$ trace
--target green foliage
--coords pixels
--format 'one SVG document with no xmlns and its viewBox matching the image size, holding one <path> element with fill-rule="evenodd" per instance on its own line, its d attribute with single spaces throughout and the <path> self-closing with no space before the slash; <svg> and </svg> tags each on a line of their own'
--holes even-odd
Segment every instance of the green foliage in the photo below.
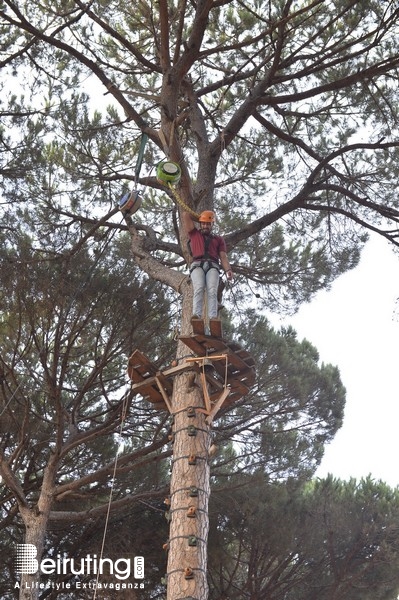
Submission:
<svg viewBox="0 0 399 600">
<path fill-rule="evenodd" d="M 275 331 L 263 317 L 256 317 L 255 311 L 248 311 L 241 325 L 235 325 L 234 330 L 240 337 L 241 343 L 256 360 L 257 382 L 245 398 L 234 405 L 215 425 L 215 443 L 233 443 L 234 452 L 223 455 L 215 461 L 214 474 L 217 482 L 219 476 L 240 471 L 265 474 L 270 481 L 285 478 L 301 478 L 311 476 L 322 458 L 324 445 L 330 441 L 342 424 L 345 401 L 345 389 L 341 382 L 338 369 L 331 365 L 320 364 L 317 350 L 306 340 L 299 341 L 291 328 Z"/>
<path fill-rule="evenodd" d="M 245 597 L 260 599 L 266 598 L 296 600 L 362 600 L 374 598 L 378 600 L 396 600 L 399 589 L 398 566 L 398 533 L 399 501 L 398 490 L 391 489 L 386 484 L 369 479 L 345 482 L 328 477 L 324 480 L 314 480 L 303 486 L 294 483 L 271 485 L 258 478 L 255 485 L 234 488 L 229 495 L 225 493 L 213 495 L 211 508 L 212 522 L 210 549 L 211 599 L 218 600 L 227 596 L 233 600 Z"/>
<path fill-rule="evenodd" d="M 2 337 L 1 364 L 3 379 L 0 404 L 2 411 L 2 451 L 12 458 L 18 447 L 23 454 L 30 494 L 34 496 L 40 488 L 41 470 L 45 466 L 50 450 L 64 440 L 65 458 L 58 477 L 63 482 L 84 477 L 88 469 L 94 471 L 110 459 L 116 450 L 110 435 L 117 430 L 121 399 L 126 380 L 127 358 L 138 344 L 164 360 L 170 351 L 167 323 L 159 319 L 159 310 L 168 313 L 169 303 L 161 287 L 142 278 L 127 266 L 126 244 L 112 244 L 107 231 L 104 236 L 92 240 L 92 246 L 75 253 L 48 259 L 35 251 L 32 238 L 19 236 L 19 245 L 1 253 L 0 274 L 2 282 L 0 324 Z M 126 422 L 125 436 L 130 435 L 130 452 L 140 446 L 145 438 L 140 419 L 132 414 Z M 108 440 L 104 447 L 100 436 L 102 426 Z M 56 228 L 53 243 L 59 246 Z M 19 411 L 25 416 L 22 421 L 16 418 Z M 89 432 L 98 430 L 98 435 L 91 436 Z M 135 433 L 129 431 L 135 423 Z"/>
<path fill-rule="evenodd" d="M 102 2 L 83 12 L 75 2 L 30 3 L 25 15 L 30 27 L 17 15 L 12 3 L 7 3 L 1 22 L 7 44 L 2 47 L 4 81 L 14 73 L 33 81 L 28 90 L 7 91 L 1 107 L 5 127 L 0 148 L 4 166 L 3 194 L 9 202 L 32 197 L 57 209 L 70 203 L 77 220 L 99 203 L 114 203 L 131 184 L 141 131 L 145 128 L 151 134 L 140 182 L 148 188 L 147 215 L 136 215 L 148 225 L 161 222 L 153 210 L 154 193 L 166 210 L 162 213 L 163 227 L 154 231 L 155 246 L 177 241 L 170 217 L 174 201 L 154 178 L 154 165 L 170 151 L 189 168 L 193 187 L 183 178 L 185 198 L 195 209 L 214 204 L 223 230 L 227 232 L 235 270 L 244 276 L 239 282 L 242 288 L 249 279 L 269 290 L 264 300 L 275 309 L 292 310 L 356 263 L 368 229 L 376 228 L 395 244 L 397 209 L 396 79 L 390 76 L 396 67 L 397 6 L 376 1 L 346 3 L 337 0 L 313 3 L 251 1 L 236 6 L 232 2 L 211 8 L 200 17 L 195 7 L 167 2 L 164 24 L 157 6 L 148 3 Z M 176 242 L 172 252 L 157 255 L 158 260 L 181 265 L 183 249 Z M 269 248 L 270 229 L 278 221 L 283 240 Z M 156 132 L 160 128 L 177 136 L 169 150 Z"/>
<path fill-rule="evenodd" d="M 289 329 L 277 332 L 248 308 L 258 294 L 259 307 L 282 312 L 292 311 L 357 263 L 369 231 L 376 231 L 397 245 L 398 214 L 397 69 L 398 6 L 377 0 L 267 1 L 208 3 L 102 1 L 83 6 L 73 0 L 19 2 L 6 0 L 0 4 L 0 208 L 1 447 L 29 503 L 38 501 L 44 470 L 55 447 L 61 454 L 54 495 L 62 532 L 52 531 L 46 547 L 93 548 L 99 541 L 97 526 L 107 502 L 113 459 L 121 440 L 124 444 L 116 493 L 121 509 L 113 512 L 114 521 L 139 534 L 148 552 L 150 520 L 160 517 L 157 503 L 168 477 L 165 466 L 168 420 L 145 402 L 124 393 L 127 356 L 137 345 L 159 365 L 167 364 L 174 351 L 173 326 L 181 314 L 174 294 L 186 259 L 177 198 L 155 178 L 155 165 L 166 156 L 182 165 L 182 178 L 177 194 L 195 211 L 214 207 L 237 276 L 224 303 L 239 315 L 225 326 L 257 359 L 258 383 L 243 400 L 220 415 L 213 433 L 222 453 L 213 462 L 214 490 L 239 486 L 241 496 L 226 503 L 226 516 L 216 519 L 218 571 L 213 570 L 213 598 L 327 599 L 388 598 L 395 587 L 396 554 L 394 529 L 396 498 L 378 487 L 329 482 L 300 490 L 295 482 L 311 477 L 324 449 L 342 423 L 345 392 L 336 367 L 321 363 L 316 349 Z M 137 185 L 144 195 L 143 204 L 129 228 L 115 206 L 121 195 Z M 21 539 L 14 498 L 5 487 L 1 494 L 2 527 L 14 542 Z M 354 539 L 366 540 L 365 524 L 358 517 L 385 504 L 388 520 L 381 520 L 384 539 L 377 541 L 378 520 L 371 523 L 369 541 L 353 554 Z M 135 170 L 142 132 L 150 136 L 138 182 Z M 78 537 L 79 521 L 89 508 L 97 511 Z M 155 582 L 164 561 L 155 552 L 151 572 Z M 327 507 L 335 537 L 331 538 L 319 506 Z M 116 551 L 127 543 L 116 531 L 110 543 Z M 127 397 L 129 408 L 122 433 L 118 430 Z M 265 503 L 249 493 L 258 483 Z M 143 508 L 136 499 L 147 493 L 150 505 Z M 290 525 L 284 532 L 275 523 Z"/>
</svg>

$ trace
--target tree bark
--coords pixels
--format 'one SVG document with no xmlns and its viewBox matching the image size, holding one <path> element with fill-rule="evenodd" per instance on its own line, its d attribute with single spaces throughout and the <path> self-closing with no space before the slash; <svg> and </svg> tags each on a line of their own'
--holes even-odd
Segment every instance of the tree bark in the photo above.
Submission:
<svg viewBox="0 0 399 600">
<path fill-rule="evenodd" d="M 36 558 L 39 563 L 43 552 L 45 536 L 47 528 L 48 515 L 44 514 L 37 514 L 32 510 L 28 510 L 23 516 L 26 531 L 24 543 L 33 545 L 36 549 Z M 39 586 L 40 580 L 40 571 L 38 570 L 33 574 L 21 573 L 19 600 L 39 600 L 40 592 Z"/>
<path fill-rule="evenodd" d="M 185 373 L 175 379 L 173 409 L 174 407 L 173 434 L 173 462 L 170 493 L 170 532 L 168 544 L 169 548 L 167 579 L 167 600 L 177 600 L 190 597 L 199 600 L 206 600 L 208 596 L 207 572 L 207 543 L 209 526 L 208 513 L 208 503 L 210 491 L 209 482 L 209 468 L 208 459 L 211 433 L 209 425 L 205 421 L 206 415 L 198 410 L 204 407 L 203 394 L 192 373 Z"/>
<path fill-rule="evenodd" d="M 167 586 L 167 600 L 177 600 L 188 598 L 199 600 L 208 600 L 207 568 L 207 545 L 209 525 L 208 506 L 210 487 L 208 456 L 211 443 L 211 427 L 205 422 L 206 416 L 201 410 L 205 408 L 203 391 L 199 378 L 194 371 L 185 372 L 175 378 L 172 401 L 173 413 L 172 440 L 173 449 L 171 482 L 170 487 L 170 527 L 168 543 Z M 190 285 L 184 287 L 182 298 L 182 332 L 187 333 L 191 327 L 190 321 L 192 309 L 192 289 Z M 178 347 L 177 358 L 182 359 L 187 353 L 187 347 L 180 343 Z"/>
<path fill-rule="evenodd" d="M 57 471 L 58 462 L 54 454 L 50 459 L 45 471 L 43 479 L 43 483 L 39 499 L 36 505 L 32 509 L 25 506 L 20 506 L 20 511 L 25 527 L 25 544 L 32 544 L 36 549 L 36 558 L 39 564 L 42 557 L 49 518 L 51 508 L 53 503 L 54 485 L 55 474 Z M 39 584 L 40 582 L 40 569 L 31 574 L 25 573 L 21 573 L 20 589 L 19 600 L 39 600 L 40 594 Z"/>
</svg>

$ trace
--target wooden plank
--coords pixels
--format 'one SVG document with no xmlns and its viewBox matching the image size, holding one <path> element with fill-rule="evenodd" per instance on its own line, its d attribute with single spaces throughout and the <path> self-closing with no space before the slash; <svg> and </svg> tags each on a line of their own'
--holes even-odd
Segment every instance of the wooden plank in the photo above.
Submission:
<svg viewBox="0 0 399 600">
<path fill-rule="evenodd" d="M 168 368 L 163 370 L 162 373 L 165 377 L 169 378 L 186 371 L 198 370 L 198 366 L 195 364 L 191 364 L 187 361 L 185 359 L 184 362 L 182 362 L 176 366 Z"/>
<path fill-rule="evenodd" d="M 228 347 L 224 341 L 218 338 L 207 336 L 201 336 L 201 340 L 199 340 L 208 352 L 223 352 L 227 351 Z"/>
<path fill-rule="evenodd" d="M 221 380 L 216 378 L 212 372 L 208 371 L 207 373 L 206 371 L 206 378 L 208 382 L 212 388 L 217 388 L 215 389 L 220 390 L 224 387 L 224 383 Z"/>
<path fill-rule="evenodd" d="M 185 362 L 170 368 L 163 371 L 158 370 L 143 353 L 136 349 L 128 360 L 128 374 L 132 382 L 131 388 L 134 394 L 139 394 L 146 400 L 152 403 L 157 410 L 171 410 L 171 406 L 169 400 L 169 396 L 172 392 L 173 388 L 173 377 L 178 374 L 188 370 L 193 371 L 198 371 L 198 366 L 194 364 L 191 365 Z"/>
<path fill-rule="evenodd" d="M 168 410 L 167 406 L 163 403 L 157 403 L 152 405 L 155 410 L 164 411 L 168 411 Z"/>
<path fill-rule="evenodd" d="M 220 354 L 212 353 L 204 356 L 199 356 L 189 357 L 185 359 L 187 363 L 198 363 L 199 365 L 203 362 L 207 360 L 211 360 L 212 362 L 218 360 L 223 360 L 225 361 L 227 357 L 227 354 Z"/>
<path fill-rule="evenodd" d="M 220 362 L 221 363 L 215 363 L 214 367 L 220 377 L 224 380 L 226 377 L 229 378 L 234 377 L 232 378 L 238 377 L 241 372 L 241 370 L 236 367 L 237 366 L 231 364 L 231 362 L 228 363 L 227 368 L 227 374 L 226 371 L 226 365 Z"/>
<path fill-rule="evenodd" d="M 232 391 L 239 392 L 241 396 L 244 396 L 249 393 L 250 390 L 251 389 L 239 380 L 235 379 L 230 382 L 229 383 L 230 386 Z"/>
<path fill-rule="evenodd" d="M 249 353 L 243 350 L 239 351 L 241 352 L 236 352 L 234 353 L 245 362 L 248 366 L 252 366 L 253 367 L 255 366 L 255 362 L 251 355 L 249 355 Z"/>
<path fill-rule="evenodd" d="M 238 393 L 231 392 L 230 394 L 224 403 L 222 407 L 222 408 L 226 408 L 232 405 L 237 402 L 241 397 L 242 399 L 242 394 Z"/>
<path fill-rule="evenodd" d="M 156 376 L 160 374 L 164 378 L 171 378 L 180 373 L 187 371 L 198 370 L 198 366 L 194 364 L 189 365 L 186 361 L 178 365 L 158 372 L 153 364 L 151 370 L 147 369 L 145 377 L 138 369 L 140 366 L 135 363 L 130 365 L 128 371 L 129 376 L 134 382 L 132 388 L 138 388 L 142 385 L 152 385 L 156 383 Z M 152 375 L 148 375 L 151 371 Z"/>
<path fill-rule="evenodd" d="M 230 350 L 228 354 L 229 358 L 229 362 L 240 370 L 244 370 L 248 368 L 247 364 L 236 354 Z"/>
<path fill-rule="evenodd" d="M 211 338 L 208 336 L 192 336 L 190 339 L 191 349 L 201 356 L 209 355 L 210 359 L 215 352 L 227 352 L 229 356 L 229 362 L 234 365 L 240 370 L 248 369 L 248 365 L 241 357 L 236 354 L 237 345 L 235 344 L 231 345 L 226 343 L 222 340 Z M 188 345 L 185 337 L 182 341 Z M 247 358 L 251 358 L 249 354 L 247 354 Z"/>
<path fill-rule="evenodd" d="M 133 382 L 131 388 L 135 393 L 142 393 L 143 388 L 148 388 L 154 386 L 156 386 L 157 382 L 156 381 L 156 376 L 154 376 L 146 379 L 140 380 L 142 381 Z"/>
<path fill-rule="evenodd" d="M 157 369 L 143 353 L 136 349 L 128 360 L 128 374 L 132 382 L 132 392 L 140 394 L 159 410 L 171 410 L 170 396 L 173 390 L 173 377 L 187 370 L 192 370 L 202 374 L 201 360 L 196 362 L 195 358 L 209 358 L 213 368 L 202 375 L 204 388 L 204 397 L 207 410 L 214 418 L 223 406 L 230 405 L 249 392 L 256 378 L 255 363 L 251 355 L 238 344 L 233 342 L 228 343 L 219 337 L 208 336 L 201 332 L 190 336 L 180 336 L 180 340 L 196 355 L 175 366 L 162 370 Z M 202 324 L 198 324 L 197 332 L 202 329 Z"/>
<path fill-rule="evenodd" d="M 136 382 L 141 381 L 150 375 L 155 375 L 156 369 L 154 365 L 150 361 L 147 357 L 138 350 L 135 350 L 129 359 L 128 364 L 128 374 L 131 379 Z"/>
<path fill-rule="evenodd" d="M 228 356 L 227 378 L 229 383 L 233 384 L 236 380 L 243 382 L 242 392 L 246 394 L 255 381 L 256 377 L 254 366 L 254 362 L 250 354 L 245 351 L 237 343 L 227 343 L 222 340 L 212 338 L 208 336 L 197 335 L 188 337 L 183 335 L 180 339 L 194 352 L 201 357 L 207 356 L 211 359 L 218 352 L 222 352 L 227 350 Z M 214 362 L 214 367 L 220 377 L 224 380 L 226 377 L 226 366 L 222 362 L 218 363 Z"/>
<path fill-rule="evenodd" d="M 206 354 L 206 348 L 198 341 L 197 336 L 180 336 L 179 339 L 189 348 L 199 356 L 205 356 Z"/>
<path fill-rule="evenodd" d="M 221 320 L 218 318 L 211 318 L 209 321 L 210 330 L 211 334 L 212 337 L 221 338 L 222 338 L 222 331 Z"/>
<path fill-rule="evenodd" d="M 208 414 L 209 413 L 211 409 L 211 403 L 209 394 L 208 389 L 207 382 L 205 374 L 205 372 L 201 372 L 200 376 L 202 384 L 204 397 L 205 407 L 205 408 Z"/>
<path fill-rule="evenodd" d="M 234 342 L 229 342 L 227 345 L 235 354 L 241 358 L 246 361 L 249 360 L 253 361 L 253 359 L 251 355 L 248 351 L 244 349 L 238 344 Z"/>
<path fill-rule="evenodd" d="M 239 374 L 228 374 L 226 383 L 231 387 L 231 389 L 239 392 L 241 396 L 245 396 L 250 391 L 251 385 L 249 385 L 245 379 L 240 378 Z M 224 379 L 224 374 L 219 373 L 220 377 L 220 385 L 218 386 L 212 382 L 215 388 L 220 390 L 220 386 L 224 388 L 225 377 Z"/>
<path fill-rule="evenodd" d="M 205 333 L 205 324 L 203 319 L 201 318 L 193 318 L 195 317 L 191 318 L 191 324 L 195 335 L 204 335 Z"/>
<path fill-rule="evenodd" d="M 138 386 L 132 385 L 132 391 L 136 394 L 138 393 L 143 396 L 143 398 L 153 403 L 164 402 L 164 399 L 162 395 L 154 385 L 144 384 L 143 386 L 142 384 Z"/>
<path fill-rule="evenodd" d="M 246 367 L 248 368 L 241 370 L 234 375 L 239 379 L 244 382 L 247 382 L 250 388 L 255 382 L 256 378 L 256 374 L 253 368 Z"/>
<path fill-rule="evenodd" d="M 129 359 L 128 364 L 128 374 L 133 383 L 131 388 L 134 393 L 140 393 L 144 399 L 148 400 L 153 403 L 160 403 L 164 404 L 164 398 L 158 389 L 155 377 L 157 371 L 155 366 L 150 361 L 147 357 L 138 350 L 135 350 Z"/>
</svg>

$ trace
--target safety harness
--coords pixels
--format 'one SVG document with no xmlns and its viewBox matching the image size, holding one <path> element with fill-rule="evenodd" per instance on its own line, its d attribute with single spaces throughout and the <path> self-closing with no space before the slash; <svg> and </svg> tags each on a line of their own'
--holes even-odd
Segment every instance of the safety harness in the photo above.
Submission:
<svg viewBox="0 0 399 600">
<path fill-rule="evenodd" d="M 209 248 L 211 241 L 215 236 L 212 234 L 206 235 L 208 236 L 203 236 L 204 240 L 204 254 L 200 256 L 193 256 L 193 262 L 190 268 L 190 274 L 192 270 L 198 267 L 204 268 L 204 264 L 207 263 L 209 264 L 209 269 L 214 268 L 220 270 L 218 260 L 216 260 L 209 255 Z M 192 254 L 190 241 L 188 241 L 188 245 L 191 256 Z M 199 262 L 199 264 L 194 264 L 194 262 L 197 263 Z"/>
</svg>

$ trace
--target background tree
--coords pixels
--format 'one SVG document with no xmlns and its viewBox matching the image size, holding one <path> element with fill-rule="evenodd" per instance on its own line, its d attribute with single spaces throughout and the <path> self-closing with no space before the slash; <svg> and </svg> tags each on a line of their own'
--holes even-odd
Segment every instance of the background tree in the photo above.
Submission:
<svg viewBox="0 0 399 600">
<path fill-rule="evenodd" d="M 4 235 L 31 212 L 30 198 L 34 198 L 40 233 L 26 245 L 47 260 L 55 255 L 47 246 L 49 220 L 58 227 L 57 254 L 73 253 L 92 236 L 69 240 L 70 233 L 103 228 L 109 232 L 122 227 L 111 207 L 121 194 L 124 182 L 136 180 L 133 169 L 142 132 L 150 139 L 139 184 L 147 186 L 145 209 L 128 223 L 133 259 L 140 270 L 182 296 L 181 332 L 189 333 L 190 287 L 182 267 L 188 260 L 185 241 L 179 227 L 177 197 L 194 211 L 215 207 L 225 232 L 240 292 L 236 299 L 243 303 L 248 282 L 271 310 L 290 310 L 357 263 L 367 230 L 377 231 L 396 244 L 398 211 L 396 198 L 397 154 L 395 97 L 397 84 L 397 3 L 331 1 L 238 3 L 203 0 L 195 4 L 160 2 L 156 5 L 114 2 L 86 4 L 76 0 L 47 4 L 33 2 L 27 5 L 5 0 L 1 4 L 3 90 L 1 150 L 5 214 L 2 225 Z M 159 185 L 151 167 L 165 156 L 180 163 L 182 178 L 177 195 Z M 175 380 L 174 409 L 182 418 L 176 426 L 183 430 L 187 374 Z M 91 108 L 102 96 L 93 83 L 92 74 L 112 101 L 105 118 Z M 210 441 L 204 423 L 205 436 L 197 441 L 206 455 Z M 206 460 L 196 476 L 207 482 Z M 206 581 L 199 575 L 198 587 L 206 597 Z M 194 391 L 187 401 L 196 404 L 202 400 Z M 85 103 L 87 91 L 92 92 L 90 109 Z M 182 477 L 175 468 L 172 486 Z M 205 573 L 203 554 L 198 573 Z M 200 520 L 205 539 L 207 521 Z M 179 584 L 172 580 L 167 590 L 172 590 Z M 30 82 L 28 92 L 19 82 Z M 178 359 L 186 351 L 178 347 Z"/>
<path fill-rule="evenodd" d="M 3 347 L 1 356 L 4 375 L 1 426 L 3 491 L 1 498 L 2 562 L 4 566 L 1 593 L 5 598 L 17 597 L 15 563 L 9 548 L 24 540 L 43 545 L 45 556 L 64 555 L 77 557 L 98 554 L 106 528 L 106 555 L 112 557 L 144 555 L 146 559 L 146 598 L 163 593 L 162 580 L 166 571 L 166 553 L 161 549 L 168 536 L 167 507 L 162 503 L 168 492 L 170 446 L 169 441 L 170 425 L 167 416 L 151 409 L 150 404 L 122 392 L 127 356 L 136 336 L 156 353 L 165 348 L 164 360 L 172 352 L 158 326 L 169 311 L 166 303 L 160 317 L 158 313 L 162 301 L 152 286 L 133 284 L 117 272 L 127 267 L 122 245 L 120 257 L 116 252 L 104 253 L 91 264 L 90 283 L 84 256 L 70 268 L 68 282 L 58 262 L 35 262 L 26 270 L 20 257 L 13 253 L 3 262 L 2 281 L 6 284 L 12 279 L 15 292 L 4 294 L 2 318 Z M 221 453 L 212 462 L 213 478 L 227 495 L 236 493 L 236 476 L 243 472 L 271 481 L 292 478 L 304 481 L 320 462 L 322 444 L 331 439 L 341 424 L 345 394 L 336 368 L 320 366 L 317 351 L 308 342 L 298 342 L 293 330 L 277 332 L 253 314 L 247 319 L 251 327 L 237 330 L 240 335 L 251 340 L 251 351 L 260 365 L 257 384 L 252 393 L 224 413 L 213 427 L 213 440 Z M 43 497 L 49 497 L 48 513 L 36 512 Z M 110 521 L 107 528 L 105 517 L 113 483 Z M 40 597 L 58 597 L 60 592 L 50 590 Z M 117 447 L 122 441 L 123 449 L 115 466 Z M 19 511 L 23 514 L 23 523 L 18 520 Z M 149 300 L 150 293 L 154 296 L 155 304 Z"/>
<path fill-rule="evenodd" d="M 210 597 L 218 600 L 223 598 L 261 600 L 300 599 L 346 600 L 374 598 L 392 600 L 397 598 L 399 584 L 397 564 L 398 558 L 398 491 L 370 479 L 344 482 L 330 477 L 301 485 L 294 481 L 270 485 L 259 478 L 256 485 L 237 487 L 233 496 L 213 494 L 211 507 L 210 566 L 211 590 Z"/>
<path fill-rule="evenodd" d="M 41 554 L 49 519 L 53 527 L 70 527 L 90 519 L 103 523 L 107 510 L 118 445 L 123 441 L 124 453 L 117 464 L 118 487 L 114 491 L 114 511 L 119 512 L 136 498 L 146 499 L 150 491 L 161 496 L 167 492 L 164 466 L 149 470 L 148 466 L 169 453 L 163 448 L 168 439 L 168 425 L 165 418 L 150 411 L 140 402 L 133 402 L 126 384 L 127 357 L 136 339 L 160 353 L 168 351 L 169 335 L 162 335 L 162 323 L 158 311 L 168 314 L 169 306 L 161 288 L 152 282 L 132 282 L 124 276 L 126 261 L 117 244 L 111 249 L 106 239 L 107 255 L 95 254 L 104 243 L 102 239 L 93 243 L 93 257 L 85 250 L 67 260 L 43 261 L 19 244 L 15 244 L 15 250 L 3 252 L 1 267 L 2 293 L 1 329 L 2 337 L 1 364 L 2 369 L 0 470 L 5 487 L 2 491 L 2 525 L 5 532 L 19 513 L 26 531 L 25 542 L 35 544 Z M 133 488 L 128 480 L 136 468 L 138 472 Z M 11 538 L 19 539 L 18 529 Z M 17 241 L 24 242 L 21 233 Z"/>
</svg>

